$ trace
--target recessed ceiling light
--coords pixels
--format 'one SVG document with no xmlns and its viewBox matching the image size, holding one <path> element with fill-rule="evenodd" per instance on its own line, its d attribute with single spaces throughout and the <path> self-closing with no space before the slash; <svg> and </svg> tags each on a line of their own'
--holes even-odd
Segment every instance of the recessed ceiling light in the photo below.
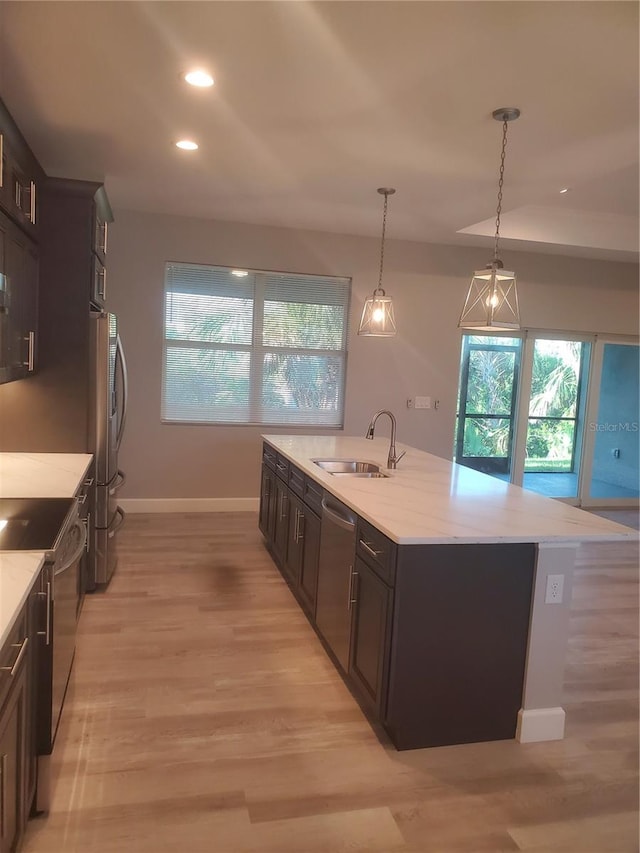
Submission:
<svg viewBox="0 0 640 853">
<path fill-rule="evenodd" d="M 188 72 L 184 77 L 186 82 L 195 87 L 206 88 L 214 85 L 214 79 L 209 73 L 200 69 L 199 69 Z"/>
<path fill-rule="evenodd" d="M 198 144 L 190 140 L 185 139 L 177 142 L 176 145 L 179 149 L 192 151 L 198 149 Z"/>
<path fill-rule="evenodd" d="M 571 188 L 569 187 L 565 187 L 558 191 L 562 194 L 564 194 L 570 191 Z"/>
<path fill-rule="evenodd" d="M 232 270 L 232 275 L 239 277 L 245 277 L 249 275 L 248 271 L 242 270 Z"/>
</svg>

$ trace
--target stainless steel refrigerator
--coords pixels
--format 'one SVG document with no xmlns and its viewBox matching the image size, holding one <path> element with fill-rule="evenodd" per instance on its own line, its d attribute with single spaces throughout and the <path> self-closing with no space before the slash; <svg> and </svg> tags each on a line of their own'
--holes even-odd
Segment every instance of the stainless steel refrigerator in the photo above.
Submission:
<svg viewBox="0 0 640 853">
<path fill-rule="evenodd" d="M 90 378 L 90 442 L 93 446 L 95 458 L 95 485 L 93 515 L 94 559 L 88 573 L 87 585 L 90 590 L 109 581 L 117 565 L 117 533 L 124 521 L 125 513 L 118 505 L 117 496 L 118 491 L 125 481 L 125 476 L 118 466 L 118 454 L 125 426 L 128 394 L 128 382 L 126 361 L 118 329 L 117 317 L 113 313 L 91 313 Z"/>
</svg>

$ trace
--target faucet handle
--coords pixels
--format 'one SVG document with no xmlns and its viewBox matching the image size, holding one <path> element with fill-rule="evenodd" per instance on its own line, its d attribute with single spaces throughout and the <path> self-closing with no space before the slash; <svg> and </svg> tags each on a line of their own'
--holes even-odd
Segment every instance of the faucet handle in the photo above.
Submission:
<svg viewBox="0 0 640 853">
<path fill-rule="evenodd" d="M 405 449 L 400 455 L 396 457 L 395 461 L 397 462 L 401 460 L 406 454 L 407 451 Z"/>
</svg>

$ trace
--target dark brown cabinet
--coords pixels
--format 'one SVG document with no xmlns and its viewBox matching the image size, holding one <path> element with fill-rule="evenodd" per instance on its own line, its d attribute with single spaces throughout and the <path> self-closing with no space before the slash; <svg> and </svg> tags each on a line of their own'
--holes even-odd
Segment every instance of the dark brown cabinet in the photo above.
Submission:
<svg viewBox="0 0 640 853">
<path fill-rule="evenodd" d="M 307 504 L 303 504 L 303 518 L 302 522 L 303 540 L 303 550 L 297 592 L 300 602 L 307 613 L 314 621 L 316 610 L 316 603 L 321 523 L 319 517 Z"/>
<path fill-rule="evenodd" d="M 288 499 L 288 523 L 289 527 L 287 535 L 286 557 L 284 561 L 284 571 L 290 583 L 297 589 L 300 580 L 304 551 L 305 525 L 305 516 L 303 504 L 300 498 L 290 491 Z"/>
<path fill-rule="evenodd" d="M 289 525 L 289 490 L 286 483 L 276 475 L 274 486 L 274 504 L 273 511 L 275 515 L 273 539 L 273 551 L 281 567 L 285 567 L 286 565 Z"/>
<path fill-rule="evenodd" d="M 320 519 L 317 512 L 322 499 L 323 489 L 306 478 L 298 468 L 291 466 L 266 443 L 263 448 L 259 516 L 259 527 L 276 563 L 306 612 L 313 620 L 315 616 L 320 536 Z"/>
<path fill-rule="evenodd" d="M 44 178 L 44 173 L 1 100 L 0 103 L 0 384 L 24 378 L 35 372 L 38 340 L 38 261 L 39 199 L 38 190 Z"/>
<path fill-rule="evenodd" d="M 406 749 L 513 738 L 521 705 L 536 549 L 534 544 L 397 544 L 368 521 L 355 514 L 306 474 L 291 478 L 298 469 L 289 462 L 289 487 L 276 472 L 279 453 L 265 444 L 272 456 L 270 475 L 263 474 L 262 520 L 275 511 L 276 519 L 265 535 L 276 563 L 361 704 L 374 717 L 381 722 L 397 749 Z M 276 549 L 274 537 L 283 500 L 288 512 L 288 536 Z M 333 507 L 335 517 L 330 525 L 328 516 Z M 267 493 L 276 496 L 269 504 Z"/>
<path fill-rule="evenodd" d="M 32 694 L 33 676 L 32 640 L 30 636 L 29 601 L 24 607 L 0 652 L 0 853 L 11 853 L 18 849 L 33 798 L 32 784 L 35 780 L 32 775 L 35 759 L 35 747 L 33 721 L 33 698 Z"/>
<path fill-rule="evenodd" d="M 264 463 L 262 467 L 259 515 L 259 527 L 265 538 L 269 541 L 273 539 L 273 523 L 275 519 L 274 506 L 275 473 Z"/>
<path fill-rule="evenodd" d="M 384 712 L 383 704 L 386 697 L 386 680 L 388 669 L 393 592 L 360 558 L 356 558 L 353 586 L 353 596 L 349 674 L 363 697 L 379 715 Z"/>
<path fill-rule="evenodd" d="M 4 213 L 0 212 L 0 383 L 23 378 L 35 372 L 38 323 L 38 248 Z"/>
</svg>

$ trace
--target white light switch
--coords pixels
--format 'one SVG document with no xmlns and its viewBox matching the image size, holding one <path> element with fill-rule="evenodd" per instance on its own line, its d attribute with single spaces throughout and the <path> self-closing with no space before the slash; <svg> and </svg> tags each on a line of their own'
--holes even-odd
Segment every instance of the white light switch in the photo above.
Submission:
<svg viewBox="0 0 640 853">
<path fill-rule="evenodd" d="M 415 399 L 415 409 L 431 409 L 431 397 L 427 396 L 417 396 L 413 399 Z"/>
</svg>

